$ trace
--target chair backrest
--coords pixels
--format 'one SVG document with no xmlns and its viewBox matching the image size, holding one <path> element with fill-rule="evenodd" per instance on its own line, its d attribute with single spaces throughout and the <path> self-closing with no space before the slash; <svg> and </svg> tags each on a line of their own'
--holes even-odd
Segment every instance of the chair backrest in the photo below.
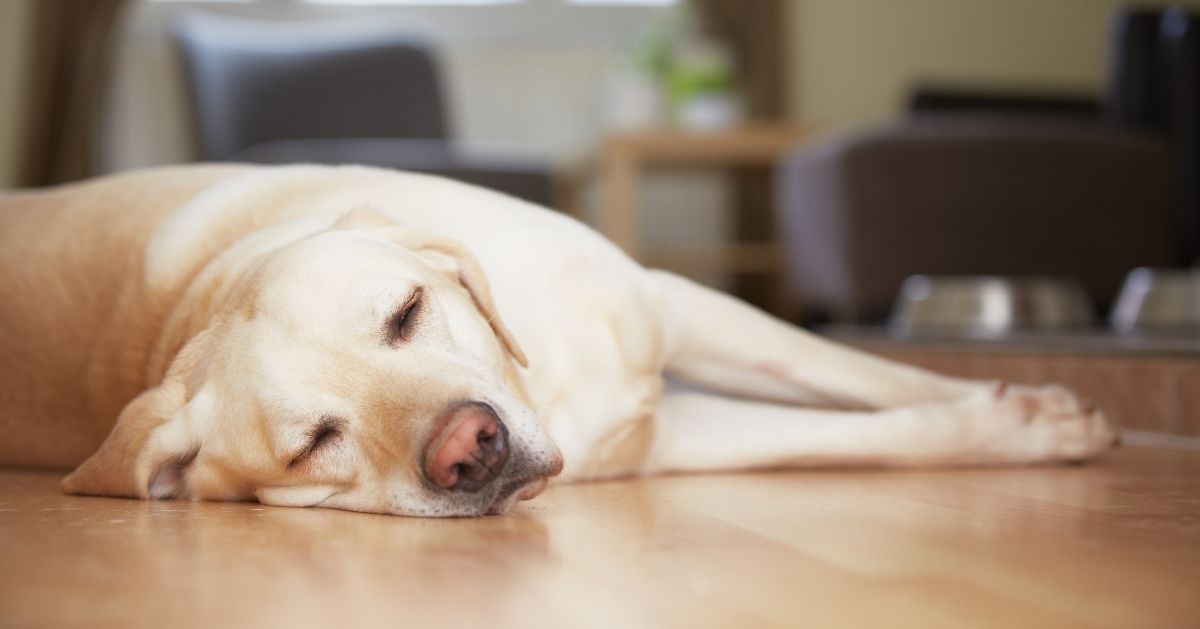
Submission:
<svg viewBox="0 0 1200 629">
<path fill-rule="evenodd" d="M 1170 139 L 1174 172 L 1173 193 L 1176 211 L 1175 222 L 1174 263 L 1181 266 L 1200 264 L 1200 15 L 1177 7 L 1169 9 L 1122 9 L 1113 16 L 1113 53 L 1108 110 L 1111 119 L 1120 124 L 1153 129 L 1163 133 Z"/>
<path fill-rule="evenodd" d="M 1165 104 L 1175 169 L 1175 189 L 1177 212 L 1177 262 L 1181 265 L 1200 264 L 1200 13 L 1188 13 L 1178 7 L 1164 13 L 1161 26 L 1164 73 L 1166 77 Z"/>
<path fill-rule="evenodd" d="M 186 67 L 198 143 L 202 160 L 222 160 L 249 146 L 273 140 L 321 138 L 446 138 L 449 134 L 436 65 L 427 43 L 388 27 L 360 22 L 269 22 L 197 13 L 185 16 L 175 27 L 174 39 Z"/>
<path fill-rule="evenodd" d="M 1124 125 L 1164 130 L 1167 124 L 1164 77 L 1160 40 L 1161 9 L 1123 9 L 1114 13 L 1111 23 L 1110 69 L 1106 111 L 1111 121 Z"/>
</svg>

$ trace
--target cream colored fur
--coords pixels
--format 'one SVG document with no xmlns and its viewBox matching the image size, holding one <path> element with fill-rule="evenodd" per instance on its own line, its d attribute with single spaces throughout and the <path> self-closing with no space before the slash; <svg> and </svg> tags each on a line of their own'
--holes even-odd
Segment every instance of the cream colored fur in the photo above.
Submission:
<svg viewBox="0 0 1200 629">
<path fill-rule="evenodd" d="M 187 166 L 144 171 L 0 199 L 0 431 L 0 465 L 78 467 L 63 483 L 69 493 L 232 500 L 416 515 L 468 515 L 504 511 L 517 499 L 533 497 L 552 476 L 577 480 L 651 473 L 840 464 L 901 466 L 1026 463 L 1089 458 L 1110 447 L 1114 433 L 1098 410 L 1059 387 L 1014 387 L 946 378 L 839 347 L 680 277 L 643 269 L 589 229 L 559 214 L 499 194 L 434 177 L 354 167 Z M 495 407 L 510 432 L 514 452 L 501 487 L 469 496 L 433 489 L 419 479 L 419 451 L 440 412 L 461 400 L 483 400 Z M 385 343 L 382 329 L 398 305 L 422 294 L 419 324 L 409 340 Z M 317 419 L 342 421 L 338 440 L 301 463 L 295 455 Z M 703 386 L 708 392 L 664 393 L 664 373 Z"/>
</svg>

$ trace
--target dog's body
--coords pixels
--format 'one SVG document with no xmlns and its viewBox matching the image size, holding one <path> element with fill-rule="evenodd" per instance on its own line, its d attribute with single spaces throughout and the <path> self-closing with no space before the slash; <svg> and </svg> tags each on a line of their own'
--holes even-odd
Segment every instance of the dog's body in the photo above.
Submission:
<svg viewBox="0 0 1200 629">
<path fill-rule="evenodd" d="M 1011 388 L 938 376 L 843 349 L 673 275 L 643 269 L 599 236 L 569 218 L 495 193 L 433 177 L 360 168 L 205 166 L 153 170 L 0 199 L 0 420 L 0 465 L 81 466 L 65 483 L 69 492 L 230 499 L 426 515 L 460 515 L 503 510 L 518 498 L 533 497 L 557 471 L 574 480 L 652 473 L 825 464 L 913 465 L 1021 463 L 1089 458 L 1114 440 L 1103 416 L 1060 388 Z M 457 438 L 463 423 L 508 441 L 494 462 L 462 465 L 463 447 L 476 459 L 483 450 Z M 664 372 L 725 395 L 663 391 Z M 330 433 L 335 444 L 314 463 L 311 453 Z M 372 316 L 384 322 L 383 340 L 373 337 Z M 459 478 L 479 471 L 478 487 Z"/>
</svg>

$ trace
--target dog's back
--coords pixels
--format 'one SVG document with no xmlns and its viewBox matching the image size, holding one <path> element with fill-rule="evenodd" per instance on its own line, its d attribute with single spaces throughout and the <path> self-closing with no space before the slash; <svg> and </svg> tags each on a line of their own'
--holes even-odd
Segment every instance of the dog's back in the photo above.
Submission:
<svg viewBox="0 0 1200 629">
<path fill-rule="evenodd" d="M 521 372 L 534 403 L 549 410 L 543 419 L 550 427 L 565 422 L 606 430 L 611 416 L 645 415 L 644 406 L 658 395 L 662 350 L 655 311 L 641 267 L 595 233 L 565 216 L 486 190 L 431 176 L 356 167 L 187 166 L 151 170 L 0 199 L 0 289 L 7 298 L 0 310 L 0 428 L 8 436 L 0 445 L 0 464 L 74 466 L 92 453 L 104 439 L 124 405 L 159 380 L 180 344 L 166 332 L 168 319 L 180 313 L 203 320 L 203 303 L 182 300 L 185 292 L 203 294 L 195 283 L 209 264 L 250 233 L 286 225 L 295 238 L 326 227 L 350 209 L 369 207 L 408 227 L 451 239 L 463 245 L 481 265 L 507 323 L 524 343 L 532 367 Z M 577 386 L 580 373 L 588 374 L 589 387 Z M 186 324 L 174 331 L 191 334 Z"/>
<path fill-rule="evenodd" d="M 111 427 L 113 412 L 139 391 L 87 391 L 118 379 L 89 374 L 90 356 L 115 339 L 106 337 L 103 331 L 126 286 L 141 277 L 146 242 L 166 213 L 214 182 L 232 175 L 240 167 L 216 166 L 199 168 L 151 170 L 38 191 L 20 192 L 0 197 L 0 403 L 0 463 L 21 465 L 72 464 L 90 453 Z M 137 351 L 140 340 L 151 337 L 142 330 L 129 330 L 125 351 Z M 146 326 L 156 313 L 146 311 Z"/>
</svg>

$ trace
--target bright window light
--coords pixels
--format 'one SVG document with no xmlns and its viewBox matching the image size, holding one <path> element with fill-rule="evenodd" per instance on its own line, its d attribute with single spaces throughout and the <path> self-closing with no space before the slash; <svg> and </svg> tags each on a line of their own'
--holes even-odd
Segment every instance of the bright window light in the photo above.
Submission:
<svg viewBox="0 0 1200 629">
<path fill-rule="evenodd" d="M 426 6 L 442 6 L 465 5 L 475 6 L 486 5 L 516 4 L 525 0 L 302 0 L 308 4 L 343 5 L 368 6 L 403 5 Z"/>
<path fill-rule="evenodd" d="M 569 4 L 600 6 L 606 5 L 617 6 L 668 6 L 677 4 L 678 0 L 567 0 Z"/>
</svg>

